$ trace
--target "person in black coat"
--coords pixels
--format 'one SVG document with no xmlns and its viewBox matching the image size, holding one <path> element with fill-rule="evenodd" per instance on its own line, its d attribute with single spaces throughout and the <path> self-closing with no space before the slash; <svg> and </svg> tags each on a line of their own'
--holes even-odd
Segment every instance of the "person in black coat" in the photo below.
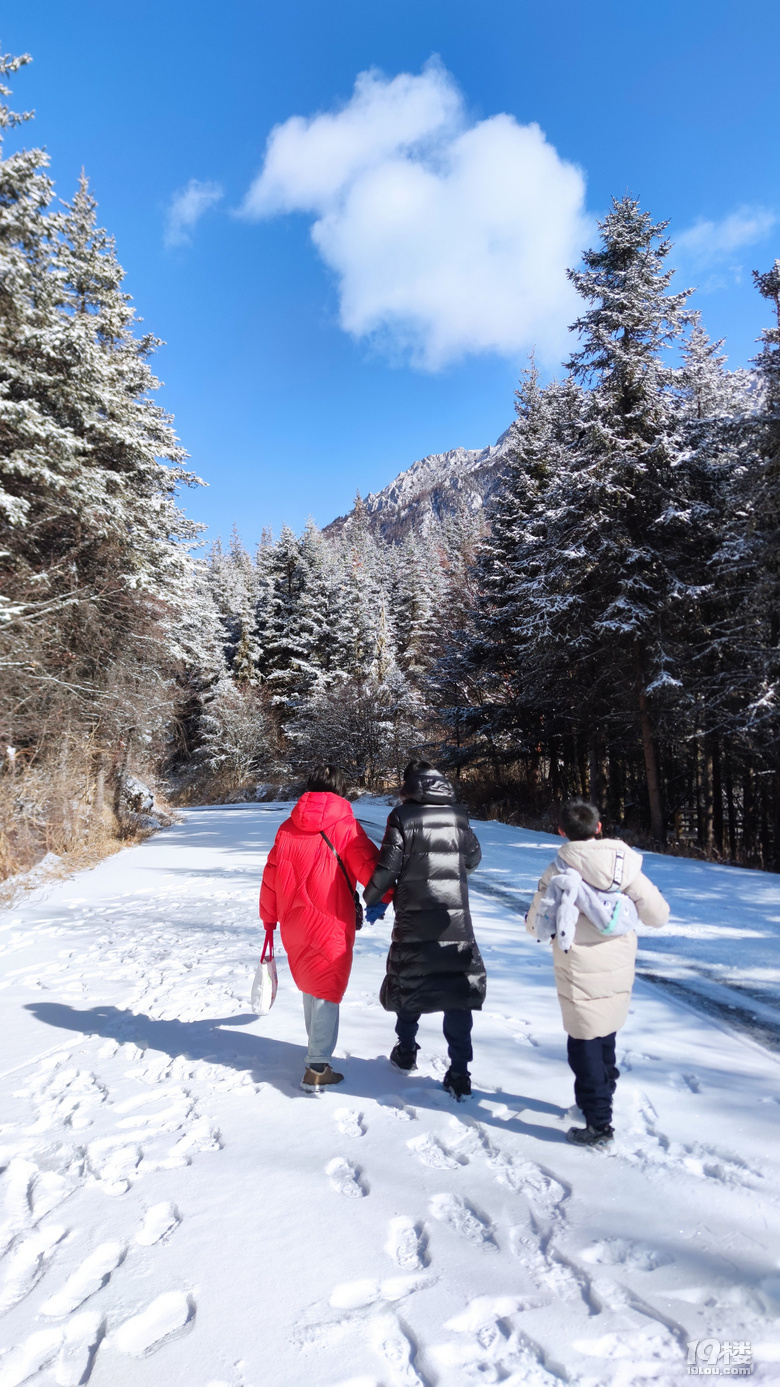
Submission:
<svg viewBox="0 0 780 1387">
<path fill-rule="evenodd" d="M 380 918 L 385 909 L 378 904 L 392 886 L 395 922 L 380 999 L 385 1009 L 397 1013 L 396 1031 L 398 1042 L 391 1054 L 392 1063 L 407 1073 L 416 1067 L 416 1036 L 421 1013 L 443 1012 L 443 1028 L 451 1064 L 442 1084 L 459 1099 L 471 1092 L 468 1065 L 473 1056 L 471 1042 L 472 1012 L 481 1008 L 486 994 L 486 970 L 475 940 L 469 909 L 467 876 L 481 861 L 481 848 L 449 780 L 426 761 L 412 761 L 406 768 L 401 792 L 402 804 L 390 814 L 376 868 L 364 893 L 369 920 Z"/>
</svg>

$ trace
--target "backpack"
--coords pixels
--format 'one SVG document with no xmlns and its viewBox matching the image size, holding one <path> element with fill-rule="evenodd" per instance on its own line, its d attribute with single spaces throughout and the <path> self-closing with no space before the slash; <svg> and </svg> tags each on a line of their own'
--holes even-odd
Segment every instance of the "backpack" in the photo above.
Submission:
<svg viewBox="0 0 780 1387">
<path fill-rule="evenodd" d="M 617 851 L 612 883 L 608 889 L 602 890 L 585 881 L 579 872 L 564 862 L 558 854 L 555 860 L 556 873 L 550 880 L 539 904 L 535 920 L 536 939 L 543 940 L 556 938 L 563 952 L 568 952 L 573 943 L 578 916 L 582 912 L 601 934 L 611 937 L 625 934 L 636 928 L 639 918 L 635 903 L 621 891 L 626 854 Z"/>
</svg>

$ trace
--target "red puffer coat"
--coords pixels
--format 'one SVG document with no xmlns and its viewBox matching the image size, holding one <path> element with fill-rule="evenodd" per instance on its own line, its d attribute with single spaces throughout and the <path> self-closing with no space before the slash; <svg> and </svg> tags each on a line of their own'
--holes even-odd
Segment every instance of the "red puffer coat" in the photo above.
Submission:
<svg viewBox="0 0 780 1387">
<path fill-rule="evenodd" d="M 278 831 L 264 870 L 260 898 L 260 917 L 269 927 L 278 921 L 294 981 L 301 991 L 331 1002 L 340 1003 L 349 980 L 355 934 L 353 898 L 334 854 L 320 835 L 324 831 L 344 863 L 351 880 L 367 884 L 378 860 L 378 849 L 355 820 L 349 801 L 329 792 L 305 792 Z"/>
</svg>

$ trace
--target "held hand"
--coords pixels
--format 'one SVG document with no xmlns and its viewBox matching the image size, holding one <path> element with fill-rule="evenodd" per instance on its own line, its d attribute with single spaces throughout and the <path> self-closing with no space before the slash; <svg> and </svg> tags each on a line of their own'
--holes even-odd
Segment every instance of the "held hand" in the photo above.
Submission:
<svg viewBox="0 0 780 1387">
<path fill-rule="evenodd" d="M 387 908 L 386 904 L 380 902 L 375 905 L 366 908 L 365 917 L 368 923 L 372 924 L 383 918 Z"/>
</svg>

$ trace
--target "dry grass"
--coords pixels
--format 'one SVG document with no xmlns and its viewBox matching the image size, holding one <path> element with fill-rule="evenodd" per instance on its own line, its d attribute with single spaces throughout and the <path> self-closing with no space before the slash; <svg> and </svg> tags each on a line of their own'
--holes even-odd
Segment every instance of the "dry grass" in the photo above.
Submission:
<svg viewBox="0 0 780 1387">
<path fill-rule="evenodd" d="M 63 879 L 148 836 L 149 830 L 137 832 L 120 823 L 109 804 L 113 791 L 105 785 L 101 799 L 95 750 L 89 742 L 63 739 L 53 760 L 18 760 L 13 769 L 6 766 L 0 774 L 0 904 L 8 904 L 31 886 L 41 884 L 35 876 L 27 884 L 22 878 L 50 853 L 61 859 L 42 875 L 45 880 Z M 173 819 L 177 815 L 157 796 L 154 807 Z"/>
</svg>

